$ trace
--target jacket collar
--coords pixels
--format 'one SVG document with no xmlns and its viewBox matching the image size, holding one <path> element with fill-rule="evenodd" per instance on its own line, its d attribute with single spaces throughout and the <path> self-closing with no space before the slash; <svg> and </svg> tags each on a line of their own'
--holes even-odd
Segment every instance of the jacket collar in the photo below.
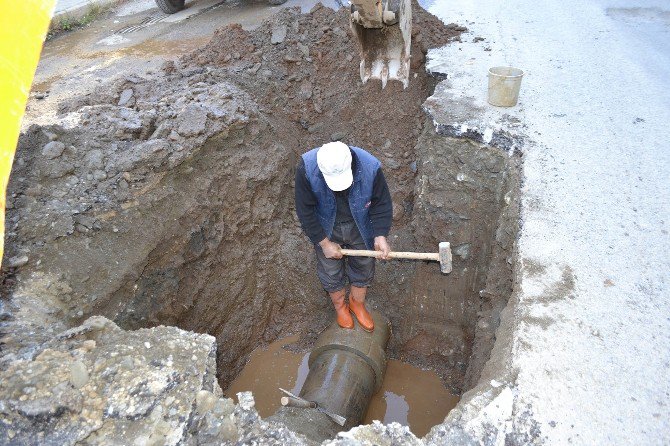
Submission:
<svg viewBox="0 0 670 446">
<path fill-rule="evenodd" d="M 360 163 L 358 159 L 358 157 L 354 150 L 352 150 L 350 146 L 348 146 L 351 153 L 352 159 L 351 165 L 353 177 L 353 181 L 356 182 L 360 182 L 361 180 L 361 176 Z"/>
</svg>

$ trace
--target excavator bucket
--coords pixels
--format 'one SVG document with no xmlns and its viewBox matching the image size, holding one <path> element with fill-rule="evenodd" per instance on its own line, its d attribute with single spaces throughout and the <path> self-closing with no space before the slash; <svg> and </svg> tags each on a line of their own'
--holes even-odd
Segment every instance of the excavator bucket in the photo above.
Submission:
<svg viewBox="0 0 670 446">
<path fill-rule="evenodd" d="M 410 66 L 411 28 L 412 21 L 411 12 L 411 0 L 352 0 L 351 26 L 358 40 L 361 59 L 360 66 L 360 75 L 363 83 L 370 79 L 381 79 L 383 89 L 390 78 L 402 82 L 404 87 L 408 87 Z"/>
</svg>

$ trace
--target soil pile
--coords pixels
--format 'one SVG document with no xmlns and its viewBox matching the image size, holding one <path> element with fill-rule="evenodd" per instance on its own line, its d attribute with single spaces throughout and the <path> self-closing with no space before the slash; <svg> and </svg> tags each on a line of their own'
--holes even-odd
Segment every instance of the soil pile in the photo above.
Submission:
<svg viewBox="0 0 670 446">
<path fill-rule="evenodd" d="M 484 336 L 489 346 L 498 314 L 479 293 L 480 289 L 502 297 L 511 283 L 504 267 L 496 276 L 497 289 L 486 288 L 492 251 L 505 267 L 512 237 L 490 243 L 501 221 L 504 192 L 513 187 L 504 153 L 474 144 L 447 143 L 435 131 L 421 107 L 437 83 L 423 69 L 426 50 L 457 38 L 464 28 L 444 25 L 415 4 L 414 11 L 412 75 L 408 89 L 393 81 L 382 91 L 378 80 L 360 84 L 357 44 L 348 28 L 348 11 L 334 11 L 319 5 L 306 15 L 296 8 L 283 10 L 252 33 L 236 25 L 220 29 L 209 44 L 152 74 L 120 78 L 61 105 L 61 125 L 32 128 L 22 136 L 10 187 L 7 257 L 25 259 L 15 273 L 12 306 L 35 309 L 15 318 L 5 330 L 15 334 L 5 344 L 20 357 L 30 357 L 39 342 L 95 313 L 107 316 L 126 329 L 168 324 L 216 336 L 220 383 L 224 389 L 242 367 L 252 349 L 281 335 L 301 334 L 304 349 L 329 321 L 332 311 L 314 272 L 312 248 L 299 229 L 293 206 L 293 168 L 301 153 L 326 141 L 338 140 L 367 149 L 381 160 L 395 201 L 392 244 L 395 249 L 434 251 L 439 241 L 448 239 L 457 250 L 453 275 L 441 277 L 438 267 L 396 262 L 379 265 L 377 280 L 370 294 L 370 303 L 389 315 L 395 328 L 389 355 L 435 369 L 455 394 L 463 390 L 475 338 Z M 484 346 L 477 362 L 480 367 L 489 351 Z M 504 224 L 513 228 L 513 211 Z M 477 370 L 466 381 L 476 382 Z"/>
<path fill-rule="evenodd" d="M 59 290 L 52 298 L 51 314 L 75 324 L 91 314 L 104 314 L 129 329 L 165 323 L 215 335 L 225 348 L 219 349 L 220 379 L 224 387 L 243 365 L 247 355 L 257 344 L 272 341 L 279 334 L 302 333 L 303 349 L 330 318 L 329 305 L 313 272 L 311 248 L 297 226 L 292 201 L 293 167 L 301 153 L 332 139 L 367 148 L 382 160 L 393 196 L 396 244 L 416 249 L 410 230 L 403 231 L 412 217 L 417 159 L 415 145 L 426 120 L 420 106 L 436 84 L 422 69 L 427 49 L 457 37 L 463 28 L 445 26 L 415 4 L 413 42 L 413 76 L 408 89 L 393 81 L 382 91 L 377 80 L 362 86 L 358 76 L 358 48 L 348 26 L 348 11 L 333 11 L 318 4 L 308 15 L 295 8 L 282 10 L 254 32 L 246 32 L 237 25 L 221 28 L 206 46 L 146 77 L 131 76 L 116 80 L 61 105 L 62 126 L 33 127 L 22 138 L 11 186 L 8 256 L 30 256 L 17 295 L 29 296 L 48 285 Z M 413 265 L 381 269 L 377 297 L 409 295 Z M 409 315 L 401 305 L 393 305 L 397 324 Z M 405 339 L 397 338 L 392 345 L 393 355 L 400 357 Z"/>
<path fill-rule="evenodd" d="M 391 243 L 395 250 L 435 251 L 439 241 L 450 240 L 454 249 L 454 271 L 448 276 L 440 275 L 438 266 L 403 262 L 380 263 L 368 303 L 388 315 L 394 328 L 389 348 L 390 357 L 433 368 L 456 395 L 476 383 L 493 341 L 499 314 L 511 290 L 513 245 L 516 235 L 518 178 L 514 160 L 499 150 L 478 143 L 439 136 L 421 107 L 437 82 L 422 69 L 427 49 L 457 39 L 463 27 L 446 26 L 415 4 L 413 12 L 412 75 L 408 89 L 393 81 L 382 91 L 378 80 L 360 84 L 357 45 L 349 30 L 348 13 L 317 6 L 307 15 L 295 8 L 282 10 L 251 33 L 236 25 L 220 29 L 207 45 L 153 73 L 119 78 L 60 105 L 60 125 L 32 126 L 20 140 L 8 197 L 6 257 L 14 264 L 1 285 L 12 298 L 0 300 L 4 355 L 0 364 L 21 368 L 37 360 L 59 333 L 94 315 L 104 315 L 126 330 L 169 325 L 215 336 L 219 385 L 224 389 L 242 368 L 254 347 L 294 333 L 302 337 L 295 349 L 305 349 L 332 318 L 331 306 L 316 277 L 312 247 L 300 230 L 293 206 L 293 171 L 300 154 L 327 141 L 338 140 L 367 149 L 381 160 L 395 204 Z M 189 433 L 219 439 L 230 433 L 222 417 L 189 421 Z M 262 440 L 270 428 L 241 403 L 235 413 L 250 419 L 248 436 Z M 23 433 L 31 434 L 11 395 L 5 406 Z M 105 367 L 103 358 L 98 373 L 118 365 L 115 360 Z M 132 421 L 147 422 L 149 411 Z M 56 424 L 63 411 L 49 414 Z M 145 368 L 163 366 L 151 360 Z"/>
<path fill-rule="evenodd" d="M 331 140 L 339 140 L 373 151 L 395 178 L 391 186 L 397 221 L 411 211 L 414 174 L 408 167 L 414 160 L 414 146 L 424 124 L 425 115 L 420 106 L 433 91 L 436 80 L 427 75 L 423 67 L 428 49 L 441 46 L 458 37 L 464 28 L 454 25 L 445 26 L 441 21 L 415 4 L 413 10 L 412 63 L 412 77 L 408 88 L 404 90 L 399 82 L 390 82 L 383 91 L 378 80 L 361 84 L 359 73 L 359 51 L 358 44 L 349 27 L 349 12 L 343 8 L 336 12 L 319 4 L 307 14 L 299 14 L 299 8 L 284 9 L 263 26 L 251 32 L 245 32 L 238 24 L 219 29 L 206 46 L 182 58 L 182 63 L 189 65 L 227 67 L 235 76 L 233 81 L 252 94 L 264 112 L 283 121 L 283 125 L 277 128 L 278 134 L 299 138 L 298 154 Z"/>
</svg>

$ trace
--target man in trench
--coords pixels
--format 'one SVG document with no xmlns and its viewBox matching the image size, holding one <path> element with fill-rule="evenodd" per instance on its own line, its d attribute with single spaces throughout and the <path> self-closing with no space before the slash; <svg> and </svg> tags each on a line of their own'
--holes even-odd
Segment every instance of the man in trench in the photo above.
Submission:
<svg viewBox="0 0 670 446">
<path fill-rule="evenodd" d="M 392 203 L 387 184 L 381 169 L 381 164 L 374 156 L 362 149 L 339 142 L 331 142 L 303 154 L 296 171 L 295 186 L 296 210 L 303 230 L 314 245 L 317 259 L 317 274 L 324 288 L 330 296 L 336 311 L 339 326 L 349 329 L 354 328 L 353 313 L 364 330 L 371 332 L 374 328 L 374 323 L 365 306 L 366 293 L 373 280 L 375 268 L 375 257 L 348 257 L 345 262 L 340 247 L 355 249 L 374 249 L 381 252 L 379 258 L 387 260 L 390 249 L 387 239 L 392 221 Z M 350 284 L 349 303 L 345 302 L 347 280 Z"/>
</svg>

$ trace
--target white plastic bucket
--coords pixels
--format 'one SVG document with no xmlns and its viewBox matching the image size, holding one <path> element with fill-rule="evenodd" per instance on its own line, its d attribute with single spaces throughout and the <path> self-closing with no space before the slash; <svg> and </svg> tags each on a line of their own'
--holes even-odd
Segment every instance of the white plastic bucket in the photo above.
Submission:
<svg viewBox="0 0 670 446">
<path fill-rule="evenodd" d="M 508 67 L 491 67 L 488 73 L 488 101 L 491 105 L 505 107 L 511 107 L 517 105 L 521 82 L 524 72 L 518 68 Z"/>
</svg>

